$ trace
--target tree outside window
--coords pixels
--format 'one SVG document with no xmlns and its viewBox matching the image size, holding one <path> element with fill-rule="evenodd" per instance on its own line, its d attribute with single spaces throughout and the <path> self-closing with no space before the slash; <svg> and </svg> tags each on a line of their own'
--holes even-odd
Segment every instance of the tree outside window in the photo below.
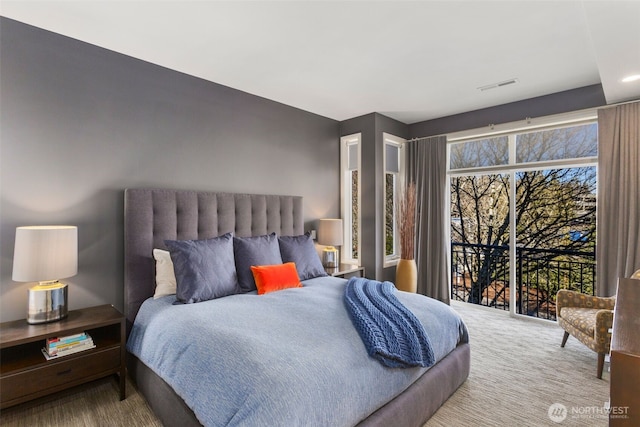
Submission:
<svg viewBox="0 0 640 427">
<path fill-rule="evenodd" d="M 516 312 L 555 319 L 555 295 L 558 289 L 579 286 L 582 292 L 594 293 L 595 261 L 596 166 L 588 161 L 575 159 L 593 159 L 597 154 L 597 134 L 596 123 L 574 126 L 471 141 L 453 145 L 450 151 L 450 171 L 465 169 L 465 173 L 452 175 L 450 181 L 451 197 L 452 297 L 474 303 L 509 309 L 510 291 L 516 292 Z M 515 264 L 517 287 L 512 290 L 510 270 Z M 511 245 L 512 215 L 515 219 L 515 249 Z M 490 168 L 496 172 L 482 173 L 483 168 Z"/>
</svg>

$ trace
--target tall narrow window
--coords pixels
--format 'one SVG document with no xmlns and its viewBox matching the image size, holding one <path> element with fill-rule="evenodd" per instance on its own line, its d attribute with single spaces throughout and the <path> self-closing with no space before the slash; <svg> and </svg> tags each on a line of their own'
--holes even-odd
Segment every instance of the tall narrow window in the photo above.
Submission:
<svg viewBox="0 0 640 427">
<path fill-rule="evenodd" d="M 342 261 L 348 263 L 358 263 L 359 258 L 360 238 L 360 176 L 359 172 L 360 168 L 360 151 L 361 133 L 341 137 L 341 162 L 342 214 L 344 230 L 344 242 L 341 253 Z"/>
<path fill-rule="evenodd" d="M 385 247 L 385 266 L 394 265 L 400 256 L 399 249 L 399 237 L 396 227 L 397 227 L 396 214 L 398 198 L 402 187 L 402 173 L 404 164 L 403 159 L 403 148 L 404 139 L 385 133 L 383 133 L 384 145 L 384 162 L 385 168 L 384 185 L 384 225 Z"/>
</svg>

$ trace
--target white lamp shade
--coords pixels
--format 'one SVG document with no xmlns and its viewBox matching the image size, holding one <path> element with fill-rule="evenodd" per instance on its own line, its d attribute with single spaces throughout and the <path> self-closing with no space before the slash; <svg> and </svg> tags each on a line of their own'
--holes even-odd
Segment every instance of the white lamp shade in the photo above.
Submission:
<svg viewBox="0 0 640 427">
<path fill-rule="evenodd" d="M 77 275 L 77 226 L 29 226 L 27 227 L 17 227 L 16 232 L 12 279 L 19 282 L 52 281 Z"/>
<path fill-rule="evenodd" d="M 343 227 L 341 219 L 320 219 L 318 227 L 318 243 L 322 245 L 331 246 L 339 246 L 343 245 Z"/>
</svg>

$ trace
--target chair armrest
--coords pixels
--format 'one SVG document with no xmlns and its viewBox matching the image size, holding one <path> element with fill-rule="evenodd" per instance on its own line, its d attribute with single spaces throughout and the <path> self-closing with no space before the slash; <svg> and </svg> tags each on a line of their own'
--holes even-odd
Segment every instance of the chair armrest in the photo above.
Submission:
<svg viewBox="0 0 640 427">
<path fill-rule="evenodd" d="M 563 307 L 596 308 L 609 310 L 613 310 L 615 305 L 615 296 L 611 297 L 601 297 L 593 296 L 569 290 L 562 289 L 557 292 L 556 301 L 556 312 L 558 317 L 560 317 L 561 309 Z"/>
<path fill-rule="evenodd" d="M 612 310 L 602 309 L 604 310 L 599 310 L 596 314 L 595 337 L 596 342 L 604 344 L 608 344 L 610 341 L 610 335 L 609 331 L 613 325 L 613 314 L 614 314 Z"/>
</svg>

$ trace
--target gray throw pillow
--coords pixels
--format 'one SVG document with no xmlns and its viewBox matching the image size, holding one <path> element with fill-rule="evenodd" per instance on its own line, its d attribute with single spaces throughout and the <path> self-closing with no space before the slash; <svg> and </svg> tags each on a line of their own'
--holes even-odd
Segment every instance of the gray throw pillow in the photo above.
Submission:
<svg viewBox="0 0 640 427">
<path fill-rule="evenodd" d="M 318 255 L 309 232 L 305 234 L 296 236 L 281 236 L 278 238 L 281 256 L 283 263 L 290 262 L 295 263 L 300 280 L 305 280 L 317 277 L 328 276 Z"/>
<path fill-rule="evenodd" d="M 233 253 L 233 237 L 231 232 L 215 238 L 202 240 L 165 240 L 165 244 L 169 250 L 174 267 L 177 285 L 176 292 L 176 297 L 179 302 L 186 303 L 194 303 L 213 299 L 235 294 L 239 291 Z"/>
<path fill-rule="evenodd" d="M 276 234 L 250 237 L 233 237 L 234 254 L 239 287 L 241 292 L 248 292 L 256 290 L 256 284 L 250 266 L 273 265 L 282 264 L 282 260 Z"/>
</svg>

